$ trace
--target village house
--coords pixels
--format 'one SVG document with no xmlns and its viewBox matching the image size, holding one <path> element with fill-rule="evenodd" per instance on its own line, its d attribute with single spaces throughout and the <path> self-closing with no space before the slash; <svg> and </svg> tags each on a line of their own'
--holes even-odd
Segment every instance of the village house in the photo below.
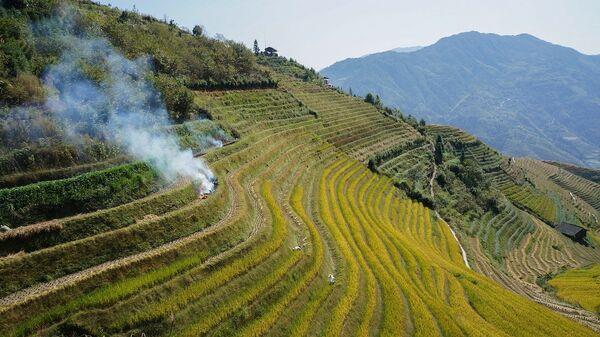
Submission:
<svg viewBox="0 0 600 337">
<path fill-rule="evenodd" d="M 277 51 L 277 50 L 271 47 L 266 47 L 264 51 L 264 55 L 267 56 L 271 57 L 272 56 L 278 56 Z"/>
<path fill-rule="evenodd" d="M 587 231 L 586 229 L 576 225 L 564 222 L 556 223 L 555 227 L 559 232 L 575 241 L 583 241 L 587 235 Z"/>
</svg>

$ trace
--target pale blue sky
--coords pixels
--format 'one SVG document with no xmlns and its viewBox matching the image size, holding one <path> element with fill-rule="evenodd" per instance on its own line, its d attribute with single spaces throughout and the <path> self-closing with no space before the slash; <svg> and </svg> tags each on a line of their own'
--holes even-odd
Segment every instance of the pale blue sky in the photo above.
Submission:
<svg viewBox="0 0 600 337">
<path fill-rule="evenodd" d="M 221 33 L 230 39 L 242 42 L 249 46 L 255 38 L 259 40 L 261 48 L 266 44 L 275 47 L 285 56 L 292 57 L 304 64 L 320 69 L 342 59 L 401 47 L 432 44 L 442 37 L 469 30 L 505 34 L 529 33 L 550 42 L 572 47 L 586 54 L 600 54 L 600 0 L 454 0 L 450 1 L 434 0 L 403 1 L 399 0 L 364 1 L 302 0 L 204 0 L 200 1 L 186 0 L 103 0 L 99 2 L 131 10 L 134 4 L 140 12 L 151 14 L 160 18 L 166 15 L 181 25 L 191 28 L 196 24 L 203 24 L 210 35 Z"/>
</svg>

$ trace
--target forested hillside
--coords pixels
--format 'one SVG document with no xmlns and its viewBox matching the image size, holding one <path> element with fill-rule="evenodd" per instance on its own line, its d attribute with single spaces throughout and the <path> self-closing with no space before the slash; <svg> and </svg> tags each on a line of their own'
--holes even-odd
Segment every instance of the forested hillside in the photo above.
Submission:
<svg viewBox="0 0 600 337">
<path fill-rule="evenodd" d="M 404 112 L 432 122 L 453 125 L 472 133 L 504 153 L 516 156 L 528 156 L 540 159 L 568 162 L 581 166 L 600 167 L 600 139 L 597 131 L 600 126 L 600 56 L 584 55 L 572 49 L 545 42 L 530 35 L 505 36 L 468 32 L 444 38 L 432 45 L 410 53 L 384 52 L 338 62 L 322 70 L 322 74 L 329 77 L 334 85 L 362 96 L 369 92 L 379 95 L 386 104 L 399 108 Z"/>
<path fill-rule="evenodd" d="M 76 152 L 72 144 L 63 142 L 65 130 L 56 126 L 53 120 L 55 114 L 49 113 L 44 97 L 49 95 L 47 86 L 52 79 L 47 66 L 60 63 L 67 51 L 74 55 L 81 50 L 81 41 L 85 41 L 86 46 L 99 45 L 87 49 L 97 52 L 105 40 L 127 59 L 146 64 L 151 71 L 144 71 L 147 83 L 156 89 L 156 98 L 163 101 L 170 120 L 180 123 L 195 119 L 205 113 L 194 103 L 192 89 L 220 88 L 271 87 L 277 84 L 257 64 L 253 54 L 242 45 L 231 41 L 220 41 L 203 36 L 200 32 L 193 34 L 172 22 L 166 23 L 140 13 L 116 10 L 85 1 L 77 2 L 76 8 L 59 1 L 7 1 L 0 10 L 0 38 L 3 42 L 0 51 L 0 116 L 2 123 L 0 130 L 0 174 L 17 174 L 22 170 L 57 169 L 76 164 L 90 164 L 109 159 L 118 161 L 119 151 L 95 137 L 83 139 Z M 69 74 L 60 78 L 61 86 L 81 87 L 80 78 L 87 78 L 97 83 L 108 82 L 106 65 L 94 64 L 93 57 L 88 57 L 87 64 L 80 64 Z M 101 124 L 106 122 L 106 112 L 89 111 L 86 115 L 90 123 Z M 147 105 L 155 109 L 156 103 L 148 101 Z"/>
<path fill-rule="evenodd" d="M 237 43 L 213 40 L 141 14 L 121 11 L 86 1 L 4 1 L 2 11 L 6 31 L 22 29 L 10 38 L 24 54 L 3 54 L 9 65 L 20 57 L 27 66 L 5 74 L 2 80 L 12 89 L 24 84 L 18 79 L 25 74 L 39 87 L 37 99 L 3 101 L 0 173 L 0 336 L 503 336 L 600 336 L 595 278 L 600 260 L 598 193 L 593 182 L 554 165 L 528 158 L 506 158 L 477 138 L 455 127 L 422 124 L 398 111 L 351 96 L 327 86 L 317 73 L 285 57 L 255 55 Z M 567 238 L 551 225 L 564 220 L 589 230 L 579 242 Z M 168 101 L 187 100 L 188 114 Z M 159 67 L 160 57 L 171 60 L 172 68 Z M 51 53 L 41 46 L 65 43 Z"/>
</svg>

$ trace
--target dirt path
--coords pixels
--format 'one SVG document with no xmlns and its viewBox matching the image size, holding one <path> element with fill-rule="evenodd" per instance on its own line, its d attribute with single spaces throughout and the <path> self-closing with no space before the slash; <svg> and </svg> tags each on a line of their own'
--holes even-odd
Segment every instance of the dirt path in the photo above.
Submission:
<svg viewBox="0 0 600 337">
<path fill-rule="evenodd" d="M 455 232 L 449 224 L 445 221 L 443 219 L 439 214 L 437 210 L 435 212 L 436 217 L 444 222 L 448 227 L 459 246 L 464 263 L 470 270 L 471 268 L 468 261 L 466 252 L 458 238 Z M 435 199 L 434 188 L 433 189 L 434 180 L 437 174 L 437 166 L 434 160 L 433 163 L 433 169 L 431 177 L 429 181 L 430 189 L 430 193 L 433 201 Z M 432 146 L 432 150 L 435 151 L 435 146 L 430 140 L 430 145 Z"/>
<path fill-rule="evenodd" d="M 435 211 L 435 214 L 438 219 L 443 221 L 447 226 L 451 232 L 457 243 L 461 251 L 462 258 L 465 265 L 470 269 L 472 269 L 468 261 L 466 252 L 458 238 L 458 237 L 455 232 L 449 224 L 441 217 L 437 211 Z"/>
<path fill-rule="evenodd" d="M 430 190 L 430 194 L 432 198 L 432 200 L 435 200 L 433 184 L 434 182 L 434 180 L 437 174 L 437 166 L 435 162 L 435 160 L 434 159 L 432 163 L 433 165 L 433 171 L 431 177 L 429 181 Z M 433 142 L 430 141 L 430 144 L 432 147 L 433 152 L 435 152 L 435 147 L 433 143 Z"/>
</svg>

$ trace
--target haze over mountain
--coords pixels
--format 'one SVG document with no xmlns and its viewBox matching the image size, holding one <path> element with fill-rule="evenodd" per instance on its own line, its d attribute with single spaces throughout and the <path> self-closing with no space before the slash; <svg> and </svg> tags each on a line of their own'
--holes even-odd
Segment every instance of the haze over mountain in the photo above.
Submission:
<svg viewBox="0 0 600 337">
<path fill-rule="evenodd" d="M 475 32 L 466 32 L 441 39 L 437 43 L 413 52 L 398 53 L 394 50 L 338 62 L 322 70 L 322 74 L 329 77 L 334 85 L 361 95 L 371 92 L 380 95 L 386 105 L 398 107 L 406 114 L 412 114 L 429 122 L 455 125 L 469 131 L 507 154 L 570 162 L 600 168 L 600 56 L 585 55 L 573 49 L 549 43 L 527 34 L 508 36 Z"/>
<path fill-rule="evenodd" d="M 413 52 L 419 50 L 423 48 L 423 46 L 414 46 L 410 47 L 400 47 L 392 49 L 392 51 L 399 53 L 408 53 Z"/>
</svg>

